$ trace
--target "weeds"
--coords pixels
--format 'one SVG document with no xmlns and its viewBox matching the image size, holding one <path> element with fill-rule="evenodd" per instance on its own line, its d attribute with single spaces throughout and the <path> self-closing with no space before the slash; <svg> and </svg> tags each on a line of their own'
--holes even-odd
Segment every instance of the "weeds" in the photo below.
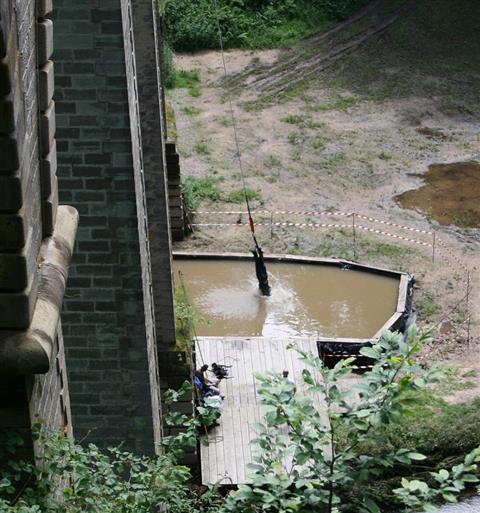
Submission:
<svg viewBox="0 0 480 513">
<path fill-rule="evenodd" d="M 304 117 L 300 115 L 289 115 L 285 117 L 280 120 L 282 121 L 289 124 L 302 125 L 304 124 Z"/>
<path fill-rule="evenodd" d="M 181 109 L 184 114 L 188 116 L 195 116 L 201 113 L 201 109 L 198 108 L 193 106 L 185 106 Z"/>
<path fill-rule="evenodd" d="M 261 202 L 263 201 L 260 192 L 257 190 L 248 187 L 244 190 L 243 188 L 233 190 L 225 197 L 225 201 L 229 203 L 242 203 L 245 199 L 246 195 L 249 201 L 254 200 Z"/>
<path fill-rule="evenodd" d="M 204 142 L 199 142 L 195 144 L 194 148 L 196 152 L 197 153 L 201 155 L 207 156 L 210 155 L 211 152 L 209 146 Z"/>
<path fill-rule="evenodd" d="M 437 313 L 442 309 L 439 304 L 435 302 L 433 295 L 429 292 L 425 292 L 424 295 L 415 302 L 415 307 L 417 311 L 418 316 L 420 320 L 427 320 Z"/>
<path fill-rule="evenodd" d="M 223 181 L 219 178 L 212 177 L 202 178 L 198 178 L 190 176 L 186 176 L 182 178 L 182 192 L 186 207 L 190 210 L 196 210 L 201 199 L 208 199 L 212 201 L 219 201 L 221 198 L 221 192 L 218 186 L 218 182 Z"/>
</svg>

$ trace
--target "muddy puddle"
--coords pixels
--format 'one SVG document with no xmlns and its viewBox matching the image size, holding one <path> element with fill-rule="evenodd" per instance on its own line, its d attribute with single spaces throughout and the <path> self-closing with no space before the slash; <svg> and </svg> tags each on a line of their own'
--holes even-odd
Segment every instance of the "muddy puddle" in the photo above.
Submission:
<svg viewBox="0 0 480 513">
<path fill-rule="evenodd" d="M 434 219 L 442 225 L 453 225 L 471 228 L 480 227 L 480 163 L 473 161 L 447 164 L 436 164 L 429 166 L 428 172 L 420 176 L 426 181 L 425 185 L 416 190 L 408 191 L 395 197 L 396 201 L 404 208 L 422 211 L 429 217 Z"/>
<path fill-rule="evenodd" d="M 364 338 L 373 336 L 396 310 L 399 283 L 399 279 L 356 270 L 344 270 L 331 266 L 279 263 L 267 263 L 273 294 L 268 298 L 262 297 L 258 291 L 253 262 L 246 261 L 202 260 L 176 260 L 174 264 L 176 282 L 180 271 L 190 299 L 205 321 L 198 324 L 196 330 L 198 336 L 310 336 Z"/>
</svg>

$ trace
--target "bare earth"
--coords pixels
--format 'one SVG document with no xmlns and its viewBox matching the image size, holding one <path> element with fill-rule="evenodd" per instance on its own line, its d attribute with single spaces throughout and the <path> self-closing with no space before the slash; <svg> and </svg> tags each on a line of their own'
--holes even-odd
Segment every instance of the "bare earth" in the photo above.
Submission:
<svg viewBox="0 0 480 513">
<path fill-rule="evenodd" d="M 439 108 L 435 98 L 411 95 L 381 100 L 317 81 L 295 93 L 265 101 L 265 90 L 255 85 L 268 67 L 282 58 L 282 50 L 226 52 L 226 59 L 230 81 L 225 86 L 221 56 L 218 52 L 175 56 L 178 69 L 199 69 L 201 95 L 193 98 L 187 89 L 171 90 L 170 99 L 175 111 L 182 176 L 216 177 L 223 197 L 241 187 L 228 99 L 231 93 L 247 187 L 257 190 L 260 197 L 252 201 L 255 209 L 272 211 L 330 211 L 351 212 L 435 233 L 435 256 L 430 247 L 358 229 L 354 246 L 351 216 L 255 215 L 256 222 L 332 223 L 346 226 L 341 228 L 258 227 L 258 238 L 266 252 L 334 256 L 411 272 L 417 277 L 416 301 L 419 319 L 436 325 L 434 340 L 424 353 L 425 360 L 443 360 L 467 372 L 472 385 L 469 389 L 456 392 L 455 399 L 461 401 L 480 394 L 479 326 L 480 318 L 480 283 L 478 274 L 480 230 L 439 225 L 429 214 L 428 208 L 405 210 L 393 199 L 399 194 L 423 185 L 422 176 L 430 164 L 480 160 L 479 124 L 471 116 L 449 115 Z M 174 249 L 207 251 L 249 251 L 251 241 L 247 227 L 200 227 Z M 359 219 L 355 222 L 366 227 L 432 244 L 434 236 Z M 247 221 L 244 214 L 197 214 L 196 223 L 234 223 Z M 245 211 L 245 205 L 205 199 L 199 208 L 203 211 Z M 441 241 L 454 256 L 440 246 Z"/>
</svg>

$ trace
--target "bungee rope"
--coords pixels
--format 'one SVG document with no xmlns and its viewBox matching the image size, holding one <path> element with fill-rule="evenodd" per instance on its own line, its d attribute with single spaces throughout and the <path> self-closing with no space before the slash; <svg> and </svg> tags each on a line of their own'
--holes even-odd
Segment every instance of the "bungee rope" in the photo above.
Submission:
<svg viewBox="0 0 480 513">
<path fill-rule="evenodd" d="M 271 292 L 271 288 L 268 281 L 268 273 L 265 264 L 262 250 L 257 240 L 255 232 L 255 224 L 252 215 L 246 186 L 238 135 L 237 125 L 231 95 L 227 94 L 230 115 L 232 122 L 236 152 L 236 156 L 238 163 L 242 184 L 243 191 L 247 209 L 249 225 L 255 247 L 251 251 L 255 261 L 255 269 L 260 291 L 265 296 L 269 296 Z M 226 64 L 222 32 L 219 19 L 219 12 L 217 0 L 213 0 L 214 6 L 216 23 L 219 36 L 219 42 L 221 53 L 224 76 L 226 80 L 228 77 L 227 68 Z"/>
</svg>

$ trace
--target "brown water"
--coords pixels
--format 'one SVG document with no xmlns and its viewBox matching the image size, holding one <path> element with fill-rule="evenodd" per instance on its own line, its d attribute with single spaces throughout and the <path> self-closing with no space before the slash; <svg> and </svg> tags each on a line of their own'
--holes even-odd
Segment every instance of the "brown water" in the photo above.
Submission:
<svg viewBox="0 0 480 513">
<path fill-rule="evenodd" d="M 437 164 L 429 166 L 428 173 L 420 176 L 425 180 L 426 184 L 418 189 L 405 192 L 395 198 L 404 208 L 421 210 L 443 225 L 456 225 L 460 227 L 480 227 L 480 163 L 472 161 L 447 164 Z"/>
<path fill-rule="evenodd" d="M 266 298 L 259 294 L 253 261 L 201 260 L 178 260 L 174 262 L 176 281 L 180 270 L 189 297 L 203 318 L 207 321 L 199 324 L 196 329 L 199 336 L 311 336 L 365 338 L 373 336 L 396 310 L 399 283 L 398 279 L 356 270 L 344 270 L 330 266 L 283 263 L 267 263 L 272 289 L 272 297 Z"/>
</svg>

